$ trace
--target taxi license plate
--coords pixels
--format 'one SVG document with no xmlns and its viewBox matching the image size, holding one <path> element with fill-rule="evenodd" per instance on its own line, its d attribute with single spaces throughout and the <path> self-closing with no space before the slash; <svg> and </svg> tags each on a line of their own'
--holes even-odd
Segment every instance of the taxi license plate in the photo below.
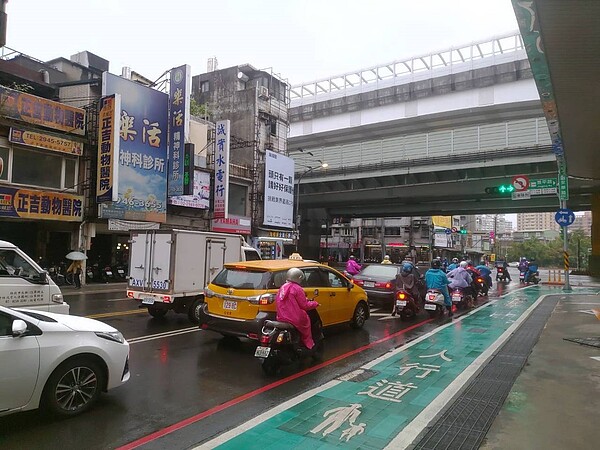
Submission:
<svg viewBox="0 0 600 450">
<path fill-rule="evenodd" d="M 405 307 L 407 305 L 407 301 L 397 301 L 396 304 L 398 306 Z"/>
<path fill-rule="evenodd" d="M 253 356 L 260 358 L 266 358 L 269 356 L 271 348 L 269 347 L 265 347 L 259 346 L 256 348 L 255 355 Z"/>
<path fill-rule="evenodd" d="M 369 282 L 365 281 L 364 283 L 364 287 L 368 287 L 372 288 L 375 287 L 375 283 L 373 282 Z"/>
<path fill-rule="evenodd" d="M 437 306 L 433 304 L 425 304 L 424 307 L 425 310 L 436 310 Z"/>
<path fill-rule="evenodd" d="M 149 305 L 153 305 L 155 303 L 155 299 L 152 297 L 146 297 L 142 298 L 142 304 Z"/>
<path fill-rule="evenodd" d="M 237 302 L 233 301 L 224 300 L 223 305 L 223 309 L 227 310 L 231 310 L 233 311 L 237 310 Z"/>
</svg>

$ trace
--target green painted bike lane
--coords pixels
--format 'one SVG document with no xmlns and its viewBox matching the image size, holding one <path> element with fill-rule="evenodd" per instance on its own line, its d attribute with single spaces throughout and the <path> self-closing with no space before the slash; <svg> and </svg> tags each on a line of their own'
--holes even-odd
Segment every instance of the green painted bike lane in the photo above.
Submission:
<svg viewBox="0 0 600 450">
<path fill-rule="evenodd" d="M 200 448 L 238 449 L 330 449 L 334 448 L 365 449 L 400 448 L 409 444 L 424 427 L 491 355 L 500 344 L 499 338 L 504 334 L 510 334 L 526 317 L 543 295 L 563 293 L 559 288 L 534 286 L 516 291 L 491 302 L 405 345 L 385 354 L 372 362 L 285 403 L 255 419 L 200 446 Z"/>
</svg>

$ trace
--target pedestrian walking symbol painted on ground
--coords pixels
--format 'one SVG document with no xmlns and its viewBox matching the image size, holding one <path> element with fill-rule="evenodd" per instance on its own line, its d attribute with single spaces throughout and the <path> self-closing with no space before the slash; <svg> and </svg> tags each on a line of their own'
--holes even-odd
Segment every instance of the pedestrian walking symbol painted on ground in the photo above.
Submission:
<svg viewBox="0 0 600 450">
<path fill-rule="evenodd" d="M 311 433 L 318 434 L 322 431 L 322 436 L 324 437 L 340 428 L 347 422 L 351 426 L 343 431 L 339 439 L 341 440 L 345 438 L 347 442 L 353 437 L 363 433 L 366 426 L 365 423 L 354 424 L 356 420 L 361 413 L 360 409 L 362 405 L 360 404 L 351 404 L 350 406 L 344 407 L 340 407 L 329 410 L 324 413 L 325 420 L 320 424 L 311 430 Z"/>
</svg>

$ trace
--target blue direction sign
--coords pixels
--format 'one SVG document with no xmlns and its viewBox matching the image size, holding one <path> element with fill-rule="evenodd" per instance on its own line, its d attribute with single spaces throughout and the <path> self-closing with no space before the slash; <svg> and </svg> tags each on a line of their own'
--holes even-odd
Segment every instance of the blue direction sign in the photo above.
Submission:
<svg viewBox="0 0 600 450">
<path fill-rule="evenodd" d="M 445 234 L 451 234 L 452 232 L 453 231 L 449 228 L 446 228 L 445 230 Z"/>
<path fill-rule="evenodd" d="M 575 216 L 574 212 L 570 209 L 566 208 L 560 208 L 555 214 L 555 221 L 562 227 L 569 226 L 573 224 L 575 220 Z"/>
</svg>

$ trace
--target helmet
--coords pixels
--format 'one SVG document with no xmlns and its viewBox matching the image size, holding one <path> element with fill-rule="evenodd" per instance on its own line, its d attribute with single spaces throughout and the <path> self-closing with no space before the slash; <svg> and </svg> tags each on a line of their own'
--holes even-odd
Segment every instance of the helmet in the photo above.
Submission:
<svg viewBox="0 0 600 450">
<path fill-rule="evenodd" d="M 404 263 L 402 267 L 402 272 L 407 273 L 413 272 L 412 271 L 413 267 L 412 264 L 408 263 Z"/>
<path fill-rule="evenodd" d="M 436 269 L 440 269 L 441 267 L 441 263 L 439 259 L 434 259 L 431 264 L 431 268 Z"/>
<path fill-rule="evenodd" d="M 530 262 L 534 262 L 537 260 L 535 258 L 531 258 L 530 261 Z"/>
<path fill-rule="evenodd" d="M 458 258 L 454 257 L 453 259 L 452 257 L 452 263 L 457 264 L 458 264 L 459 261 Z"/>
<path fill-rule="evenodd" d="M 389 255 L 385 255 L 384 258 L 384 260 L 389 260 L 390 258 L 390 256 Z"/>
<path fill-rule="evenodd" d="M 287 280 L 290 281 L 300 284 L 301 282 L 304 278 L 304 273 L 298 268 L 290 268 L 287 272 Z"/>
<path fill-rule="evenodd" d="M 350 255 L 349 258 L 350 259 L 355 259 L 355 256 L 354 255 Z"/>
<path fill-rule="evenodd" d="M 469 265 L 468 264 L 466 261 L 461 261 L 460 263 L 460 267 L 465 268 Z"/>
</svg>

